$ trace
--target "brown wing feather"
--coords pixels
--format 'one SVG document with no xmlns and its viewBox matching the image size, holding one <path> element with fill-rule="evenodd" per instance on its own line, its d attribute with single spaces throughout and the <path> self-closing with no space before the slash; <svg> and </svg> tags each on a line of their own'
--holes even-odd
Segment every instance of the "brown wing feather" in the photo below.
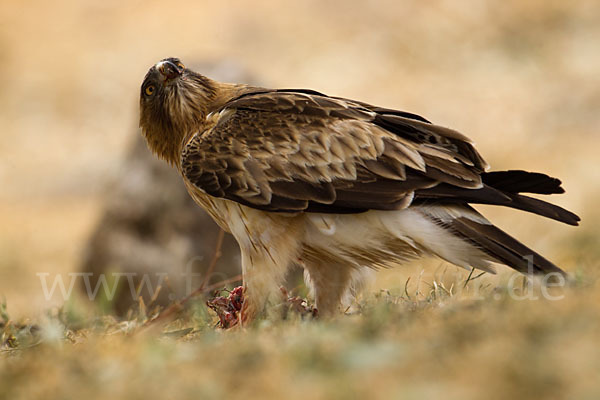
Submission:
<svg viewBox="0 0 600 400">
<path fill-rule="evenodd" d="M 478 160 L 463 162 L 465 155 L 458 153 L 453 157 L 456 146 L 439 134 L 433 125 L 421 137 L 413 132 L 420 129 L 420 121 L 403 136 L 399 127 L 393 133 L 374 122 L 379 115 L 353 102 L 302 93 L 278 93 L 270 92 L 245 96 L 226 104 L 215 126 L 193 138 L 184 151 L 182 169 L 187 178 L 199 188 L 214 196 L 227 198 L 258 208 L 281 211 L 297 211 L 307 201 L 306 211 L 318 203 L 320 212 L 329 204 L 332 212 L 339 212 L 339 207 L 360 210 L 371 208 L 388 209 L 402 200 L 416 188 L 432 186 L 439 181 L 470 187 L 482 185 L 477 175 L 482 165 L 473 166 Z M 354 190 L 355 185 L 366 185 L 368 189 Z M 437 149 L 432 141 L 442 144 Z M 406 118 L 399 117 L 407 127 Z M 457 141 L 457 135 L 452 134 L 452 140 Z"/>
<path fill-rule="evenodd" d="M 371 209 L 392 209 L 408 206 L 415 189 L 431 187 L 442 181 L 467 188 L 482 186 L 479 174 L 486 166 L 466 138 L 453 131 L 400 115 L 380 114 L 358 103 L 316 94 L 280 91 L 259 93 L 242 96 L 226 104 L 212 119 L 216 123 L 205 131 L 197 134 L 185 147 L 182 159 L 182 170 L 187 179 L 197 187 L 210 195 L 227 198 L 255 208 L 278 211 L 356 212 Z"/>
</svg>

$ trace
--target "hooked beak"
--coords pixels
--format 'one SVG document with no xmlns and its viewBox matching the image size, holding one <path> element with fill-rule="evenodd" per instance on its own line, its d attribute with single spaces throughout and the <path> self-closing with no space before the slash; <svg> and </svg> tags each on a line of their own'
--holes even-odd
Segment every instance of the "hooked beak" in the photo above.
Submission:
<svg viewBox="0 0 600 400">
<path fill-rule="evenodd" d="M 156 64 L 156 68 L 164 78 L 166 80 L 170 80 L 179 77 L 183 71 L 176 65 L 170 61 L 162 61 Z"/>
</svg>

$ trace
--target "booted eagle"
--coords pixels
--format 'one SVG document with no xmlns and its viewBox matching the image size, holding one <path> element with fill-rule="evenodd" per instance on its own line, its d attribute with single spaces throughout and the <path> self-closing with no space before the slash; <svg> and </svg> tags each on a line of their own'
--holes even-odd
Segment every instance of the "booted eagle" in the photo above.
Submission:
<svg viewBox="0 0 600 400">
<path fill-rule="evenodd" d="M 243 322 L 253 318 L 265 305 L 269 297 L 277 294 L 288 269 L 294 264 L 302 266 L 321 315 L 333 314 L 353 286 L 359 285 L 365 271 L 429 255 L 433 255 L 464 268 L 494 272 L 493 263 L 501 263 L 525 274 L 530 269 L 539 274 L 565 273 L 552 263 L 493 225 L 470 204 L 489 204 L 516 208 L 576 226 L 580 218 L 567 210 L 521 193 L 549 194 L 564 193 L 559 180 L 543 174 L 518 170 L 487 172 L 488 166 L 469 138 L 454 130 L 433 124 L 421 116 L 302 89 L 268 89 L 239 84 L 220 83 L 188 69 L 176 58 L 167 58 L 150 68 L 141 86 L 140 126 L 151 150 L 178 169 L 192 198 L 210 214 L 221 227 L 235 237 L 241 248 L 244 291 Z"/>
</svg>

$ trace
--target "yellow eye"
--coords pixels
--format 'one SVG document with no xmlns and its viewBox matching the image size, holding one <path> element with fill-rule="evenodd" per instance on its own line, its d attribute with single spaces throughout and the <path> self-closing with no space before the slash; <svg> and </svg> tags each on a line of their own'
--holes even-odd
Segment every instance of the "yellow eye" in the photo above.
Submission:
<svg viewBox="0 0 600 400">
<path fill-rule="evenodd" d="M 179 68 L 185 69 L 184 63 L 183 65 L 181 62 L 178 62 L 177 65 Z"/>
<path fill-rule="evenodd" d="M 155 92 L 155 88 L 154 85 L 150 85 L 146 87 L 145 92 L 146 95 L 150 96 Z"/>
</svg>

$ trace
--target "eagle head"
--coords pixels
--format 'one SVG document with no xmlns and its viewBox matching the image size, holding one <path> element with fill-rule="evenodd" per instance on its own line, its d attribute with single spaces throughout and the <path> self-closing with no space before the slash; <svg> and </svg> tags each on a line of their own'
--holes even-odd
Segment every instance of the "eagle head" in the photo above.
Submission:
<svg viewBox="0 0 600 400">
<path fill-rule="evenodd" d="M 140 93 L 140 127 L 150 149 L 160 157 L 172 164 L 179 164 L 180 145 L 187 135 L 194 132 L 205 118 L 207 108 L 215 94 L 215 88 L 213 83 L 209 78 L 188 69 L 184 65 L 178 58 L 165 58 L 150 68 L 143 81 Z"/>
</svg>

